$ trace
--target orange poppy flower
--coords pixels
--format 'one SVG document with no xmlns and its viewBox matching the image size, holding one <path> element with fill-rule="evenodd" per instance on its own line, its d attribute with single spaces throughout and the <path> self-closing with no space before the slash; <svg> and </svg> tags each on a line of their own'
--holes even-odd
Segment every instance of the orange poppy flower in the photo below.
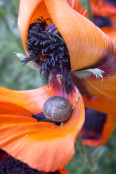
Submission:
<svg viewBox="0 0 116 174">
<path fill-rule="evenodd" d="M 52 21 L 64 40 L 68 49 L 70 60 L 71 68 L 67 71 L 71 70 L 78 74 L 78 70 L 94 69 L 96 68 L 100 70 L 103 78 L 97 78 L 98 76 L 92 74 L 88 77 L 82 79 L 78 78 L 78 75 L 72 75 L 74 82 L 81 91 L 87 95 L 98 95 L 103 94 L 112 99 L 116 99 L 116 88 L 115 90 L 116 82 L 116 57 L 115 59 L 116 53 L 116 49 L 114 45 L 108 36 L 98 28 L 90 21 L 82 15 L 86 15 L 86 11 L 83 10 L 80 4 L 80 0 L 58 0 L 60 1 L 52 0 L 39 0 L 35 2 L 25 0 L 21 0 L 20 5 L 18 23 L 19 29 L 21 36 L 24 48 L 27 54 L 30 55 L 32 50 L 27 49 L 27 45 L 25 44 L 28 39 L 28 33 L 30 30 L 29 37 L 30 41 L 31 32 L 29 27 L 32 27 L 32 23 L 37 19 L 41 19 L 41 15 L 45 19 L 50 19 Z M 38 59 L 33 55 L 33 59 Z M 28 47 L 30 43 L 28 40 Z M 43 56 L 45 58 L 45 51 Z M 30 60 L 31 56 L 27 59 Z M 35 45 L 38 43 L 36 41 Z M 41 58 L 38 60 L 41 61 Z M 41 56 L 39 52 L 40 58 Z M 24 9 L 25 6 L 25 11 Z M 32 44 L 32 39 L 31 42 Z"/>
<path fill-rule="evenodd" d="M 24 59 L 24 63 L 33 60 L 39 65 L 38 67 L 42 70 L 45 77 L 50 75 L 51 84 L 40 89 L 18 92 L 20 91 L 13 91 L 1 88 L 0 93 L 1 110 L 0 111 L 0 148 L 6 151 L 15 158 L 27 163 L 31 167 L 40 171 L 44 170 L 46 172 L 55 171 L 64 167 L 72 157 L 74 153 L 74 145 L 76 137 L 79 133 L 84 122 L 84 108 L 80 93 L 76 88 L 72 82 L 69 74 L 72 67 L 72 71 L 90 68 L 99 68 L 104 71 L 103 78 L 103 84 L 101 80 L 102 79 L 90 78 L 90 82 L 89 86 L 93 87 L 92 95 L 102 93 L 111 98 L 115 98 L 116 89 L 114 88 L 116 82 L 115 77 L 115 47 L 109 38 L 91 22 L 82 15 L 86 15 L 86 11 L 83 10 L 79 0 L 39 0 L 35 1 L 21 0 L 20 3 L 18 22 L 19 29 L 25 51 L 29 57 Z M 64 124 L 59 126 L 52 123 L 37 122 L 34 118 L 41 114 L 44 102 L 49 98 L 53 96 L 57 96 L 59 95 L 65 97 L 74 109 L 70 119 Z M 49 45 L 49 40 L 44 40 L 44 37 L 46 38 L 57 45 L 57 40 L 59 40 L 58 44 L 61 44 L 58 48 L 61 54 L 58 58 L 65 57 L 68 59 L 58 60 L 55 60 L 58 64 L 57 68 L 62 70 L 62 66 L 58 66 L 63 64 L 63 72 L 62 74 L 64 82 L 63 86 L 65 87 L 67 93 L 64 93 L 61 83 L 56 78 L 53 80 L 54 71 L 48 73 L 49 69 L 47 66 L 52 64 L 53 69 L 54 59 L 48 62 L 49 56 L 57 59 L 57 56 L 51 52 L 52 48 L 44 47 L 45 45 Z M 55 26 L 55 32 L 49 32 L 45 36 L 45 32 L 53 30 Z M 42 55 L 37 52 L 40 48 L 41 50 Z M 55 25 L 49 25 L 51 20 Z M 39 42 L 35 37 L 40 38 Z M 68 85 L 71 89 L 66 89 Z M 60 50 L 64 49 L 65 53 Z M 39 36 L 35 36 L 36 32 Z M 57 73 L 55 70 L 55 74 L 57 77 Z M 50 26 L 54 27 L 49 29 Z M 38 29 L 41 33 L 37 32 Z M 65 65 L 69 66 L 68 69 Z M 33 47 L 33 41 L 35 47 Z M 41 49 L 41 44 L 43 49 Z M 63 47 L 60 46 L 63 44 Z M 41 36 L 43 40 L 41 40 Z M 69 59 L 70 54 L 70 61 Z"/>
<path fill-rule="evenodd" d="M 116 112 L 116 101 L 114 101 L 101 95 L 102 96 L 87 97 L 83 96 L 84 103 L 86 108 L 90 108 L 88 109 L 86 109 L 85 120 L 85 124 L 81 133 L 84 145 L 85 144 L 91 146 L 97 146 L 102 145 L 108 141 L 114 130 L 116 121 L 116 116 L 115 118 Z"/>
<path fill-rule="evenodd" d="M 0 90 L 0 148 L 15 158 L 23 162 L 28 164 L 32 168 L 34 168 L 40 171 L 46 171 L 44 172 L 55 171 L 61 169 L 70 161 L 74 154 L 74 145 L 76 138 L 80 131 L 84 123 L 84 107 L 81 95 L 74 85 L 72 83 L 72 89 L 69 95 L 63 92 L 62 87 L 58 81 L 54 77 L 54 82 L 49 85 L 49 89 L 47 85 L 39 89 L 32 90 L 26 91 L 14 91 L 6 89 L 1 87 Z M 62 96 L 66 98 L 70 103 L 73 108 L 74 108 L 71 116 L 69 120 L 65 122 L 65 124 L 59 126 L 53 123 L 43 122 L 38 122 L 35 118 L 37 118 L 39 114 L 41 115 L 43 111 L 43 105 L 46 100 L 53 96 Z"/>
<path fill-rule="evenodd" d="M 9 154 L 15 158 L 23 162 L 28 164 L 32 168 L 34 168 L 40 171 L 46 171 L 44 172 L 55 171 L 61 169 L 68 163 L 74 154 L 74 145 L 76 138 L 80 131 L 84 123 L 84 107 L 81 95 L 77 89 L 74 85 L 69 75 L 65 73 L 66 68 L 64 64 L 64 72 L 66 79 L 65 83 L 62 86 L 62 80 L 55 71 L 55 74 L 49 73 L 48 72 L 49 68 L 46 68 L 46 61 L 41 56 L 40 60 L 41 64 L 45 61 L 44 68 L 46 71 L 43 72 L 46 78 L 47 72 L 50 77 L 50 81 L 49 86 L 47 85 L 39 89 L 32 90 L 28 91 L 14 91 L 2 88 L 0 88 L 0 127 L 0 148 L 4 150 Z M 28 34 L 29 26 L 36 18 L 43 17 L 39 20 L 41 25 L 46 24 L 47 18 L 50 18 L 45 2 L 41 0 L 35 1 L 21 0 L 20 3 L 19 18 L 18 22 L 21 35 L 23 43 L 25 49 L 27 49 L 25 42 L 27 39 L 28 35 L 33 34 L 33 39 L 35 39 L 34 34 L 32 33 L 32 29 Z M 68 100 L 72 107 L 74 108 L 70 118 L 62 125 L 57 125 L 53 123 L 43 122 L 38 122 L 38 117 L 42 117 L 43 113 L 43 106 L 46 100 L 53 96 L 62 96 Z M 81 4 L 77 1 L 78 4 L 77 9 L 75 9 L 75 4 L 73 1 L 69 1 L 69 4 L 76 10 L 80 10 L 81 14 L 87 13 L 82 9 Z M 58 36 L 52 39 L 57 44 L 55 40 L 59 40 Z M 62 46 L 65 51 L 67 49 L 65 45 Z M 58 65 L 61 65 L 60 60 L 59 60 L 57 68 L 59 69 Z M 32 25 L 29 27 L 31 28 L 37 27 Z M 53 37 L 48 33 L 47 37 Z M 64 93 L 64 86 L 66 91 Z M 63 49 L 60 47 L 61 51 Z M 67 52 L 64 54 L 67 55 Z M 58 2 L 62 3 L 61 1 Z M 41 36 L 44 37 L 44 35 Z"/>
<path fill-rule="evenodd" d="M 20 173 L 24 174 L 28 173 L 41 174 L 52 174 L 50 173 L 55 174 L 68 174 L 68 172 L 64 169 L 58 170 L 60 171 L 50 172 L 41 172 L 31 168 L 26 164 L 21 162 L 18 160 L 17 160 L 10 156 L 5 152 L 0 149 L 0 173 L 5 174 L 10 174 L 8 173 L 12 174 L 10 173 L 15 174 Z"/>
<path fill-rule="evenodd" d="M 109 3 L 105 0 L 91 0 L 91 6 L 93 14 L 98 16 L 102 16 L 109 17 L 113 15 L 116 15 L 116 7 L 114 6 L 110 3 Z"/>
<path fill-rule="evenodd" d="M 81 132 L 81 136 L 84 144 L 90 146 L 100 146 L 107 142 L 108 140 L 112 134 L 114 130 L 115 126 L 115 115 L 106 114 L 92 109 L 86 109 L 85 114 L 85 123 Z"/>
</svg>

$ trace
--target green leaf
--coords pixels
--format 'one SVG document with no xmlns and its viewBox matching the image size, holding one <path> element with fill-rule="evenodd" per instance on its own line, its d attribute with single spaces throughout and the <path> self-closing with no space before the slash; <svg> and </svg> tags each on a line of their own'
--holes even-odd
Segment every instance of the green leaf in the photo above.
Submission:
<svg viewBox="0 0 116 174">
<path fill-rule="evenodd" d="M 80 78 L 87 78 L 91 75 L 93 74 L 96 78 L 103 78 L 103 73 L 105 72 L 98 68 L 92 68 L 94 69 L 89 69 L 83 70 L 75 71 L 72 73 Z"/>
</svg>

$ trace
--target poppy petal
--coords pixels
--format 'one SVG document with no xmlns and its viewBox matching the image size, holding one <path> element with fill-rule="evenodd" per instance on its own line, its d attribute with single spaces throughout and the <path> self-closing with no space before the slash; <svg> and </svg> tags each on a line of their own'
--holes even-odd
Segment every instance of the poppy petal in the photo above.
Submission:
<svg viewBox="0 0 116 174">
<path fill-rule="evenodd" d="M 63 92 L 63 88 L 62 87 L 58 81 L 55 77 L 52 77 L 51 82 L 49 85 L 44 85 L 46 86 L 36 89 L 32 90 L 20 91 L 11 90 L 4 88 L 0 87 L 0 101 L 3 107 L 4 101 L 11 105 L 9 108 L 9 110 L 12 105 L 12 109 L 14 104 L 15 107 L 17 107 L 19 114 L 21 112 L 21 108 L 26 111 L 27 110 L 31 112 L 29 115 L 35 114 L 41 113 L 42 111 L 43 105 L 45 101 L 49 98 L 53 96 L 61 96 L 67 99 L 68 99 L 71 104 L 72 105 L 76 105 L 73 103 L 76 103 L 78 99 L 78 98 L 75 97 L 75 91 L 77 91 L 77 90 L 73 82 L 71 81 L 72 90 L 71 91 L 67 96 L 67 94 Z M 8 107 L 7 107 L 4 105 L 5 108 L 8 109 Z M 6 113 L 8 111 L 4 112 L 2 113 Z M 10 111 L 9 112 L 12 113 L 12 111 Z M 19 106 L 19 110 L 18 108 Z M 0 111 L 2 112 L 2 110 Z M 24 112 L 23 110 L 22 112 Z"/>
<path fill-rule="evenodd" d="M 4 105 L 8 111 L 10 113 L 12 113 L 10 109 L 11 105 L 13 109 L 13 105 L 16 107 L 14 107 L 15 111 L 16 110 L 21 114 L 21 110 L 20 110 L 22 107 L 24 111 L 29 110 L 27 112 L 29 113 L 29 111 L 34 114 L 36 114 L 40 112 L 42 112 L 42 107 L 45 101 L 46 100 L 52 96 L 55 95 L 54 92 L 54 90 L 49 89 L 47 85 L 43 87 L 38 89 L 33 90 L 19 91 L 11 90 L 0 87 L 0 101 L 2 105 Z M 5 106 L 5 101 L 7 105 L 8 102 L 8 105 Z M 7 107 L 7 106 L 9 107 L 9 111 Z M 16 112 L 12 110 L 11 110 L 14 112 Z M 30 114 L 28 114 L 29 117 Z M 16 109 L 15 108 L 17 107 L 17 109 Z M 2 112 L 1 110 L 0 112 Z M 9 104 L 10 103 L 10 106 Z"/>
<path fill-rule="evenodd" d="M 86 119 L 85 120 L 85 125 L 87 126 L 84 126 L 81 132 L 82 139 L 84 144 L 90 146 L 100 146 L 107 142 L 108 140 L 112 134 L 114 130 L 115 126 L 115 115 L 106 115 L 106 117 L 105 116 L 102 112 L 101 114 L 103 114 L 103 115 L 99 115 L 98 113 L 97 118 L 93 119 L 92 119 L 91 115 Z M 98 121 L 103 123 L 102 127 L 100 127 L 95 129 L 96 125 L 98 127 Z M 95 117 L 95 115 L 96 111 L 94 110 L 92 110 L 92 114 L 93 112 L 94 111 L 93 117 Z M 91 122 L 91 128 L 89 127 L 88 129 L 88 124 L 90 124 Z M 91 110 L 90 108 L 89 110 Z M 102 118 L 100 117 L 102 116 Z M 104 116 L 105 118 L 103 118 Z M 87 125 L 86 123 L 87 121 Z M 94 128 L 93 126 L 94 124 Z M 106 120 L 103 120 L 104 119 Z"/>
<path fill-rule="evenodd" d="M 55 83 L 55 87 L 53 82 L 49 87 L 46 86 L 39 89 L 32 90 L 28 91 L 14 91 L 2 88 L 0 90 L 0 97 L 1 103 L 8 102 L 8 111 L 10 106 L 9 101 L 13 106 L 17 105 L 26 109 L 30 113 L 29 117 L 25 116 L 25 114 L 21 115 L 22 113 L 19 111 L 20 114 L 17 114 L 18 110 L 14 113 L 15 112 L 8 114 L 5 107 L 4 112 L 0 113 L 0 147 L 8 153 L 15 158 L 20 160 L 25 163 L 26 163 L 32 168 L 34 168 L 40 171 L 46 171 L 44 172 L 54 171 L 58 170 L 62 168 L 67 164 L 74 154 L 74 145 L 76 138 L 80 131 L 83 125 L 84 121 L 84 107 L 81 95 L 77 89 L 73 86 L 72 92 L 68 95 L 64 94 L 61 86 Z M 65 124 L 58 126 L 52 123 L 44 122 L 37 122 L 37 120 L 33 118 L 30 112 L 34 114 L 40 113 L 42 110 L 44 102 L 49 98 L 57 95 L 61 95 L 68 99 L 74 109 L 72 114 L 69 120 Z"/>
<path fill-rule="evenodd" d="M 81 6 L 80 0 L 67 0 L 67 2 L 70 6 L 72 8 L 76 11 L 80 13 L 81 15 L 86 16 L 87 16 L 87 10 L 85 9 L 83 9 L 82 4 Z"/>
<path fill-rule="evenodd" d="M 50 18 L 50 17 L 44 2 L 43 0 L 30 1 L 26 0 L 20 0 L 19 10 L 18 21 L 18 25 L 21 37 L 23 44 L 25 52 L 27 48 L 27 47 L 25 43 L 27 41 L 29 26 L 32 22 L 38 18 L 44 17 L 44 19 L 46 19 Z M 26 53 L 28 54 L 27 51 Z"/>
<path fill-rule="evenodd" d="M 61 169 L 60 171 L 59 169 L 60 174 L 68 174 L 68 173 L 65 169 Z"/>
<path fill-rule="evenodd" d="M 93 109 L 107 114 L 114 114 L 112 115 L 116 114 L 116 106 L 115 108 L 116 104 L 116 101 L 114 101 L 102 95 L 100 96 L 93 96 L 89 97 L 83 96 L 83 100 L 84 100 L 85 107 Z"/>
<path fill-rule="evenodd" d="M 96 78 L 96 76 L 93 76 L 93 75 L 86 78 L 79 78 L 72 73 L 71 76 L 72 79 L 75 84 L 80 91 L 82 95 L 89 96 L 94 95 L 94 96 L 98 95 L 102 95 L 101 94 L 113 100 L 116 100 L 116 76 L 115 74 L 116 70 L 115 65 L 115 61 L 114 63 L 114 67 L 113 65 L 111 73 L 109 68 L 109 75 L 108 73 L 107 77 L 100 78 Z M 109 63 L 110 65 L 110 60 Z M 104 74 L 103 75 L 104 77 Z"/>
<path fill-rule="evenodd" d="M 0 114 L 10 114 L 15 115 L 17 112 L 17 115 L 20 115 L 29 117 L 33 115 L 31 112 L 23 107 L 20 106 L 16 104 L 10 103 L 10 100 L 9 103 L 6 99 L 6 102 L 4 99 L 4 101 L 0 101 Z M 7 92 L 7 89 L 6 88 L 7 93 L 9 90 L 10 93 L 9 89 Z M 1 90 L 3 89 L 1 88 L 0 88 Z M 1 96 L 1 92 L 0 94 Z M 0 99 L 2 100 L 2 98 Z"/>
<path fill-rule="evenodd" d="M 63 37 L 66 43 L 69 52 L 71 65 L 72 71 L 90 67 L 94 65 L 99 62 L 103 63 L 103 54 L 107 52 L 108 49 L 110 55 L 114 48 L 113 44 L 106 34 L 103 32 L 97 27 L 89 20 L 70 7 L 66 1 L 64 0 L 55 1 L 45 0 L 47 7 L 47 8 L 54 23 L 57 28 Z M 114 58 L 115 57 L 111 58 L 114 59 Z"/>
<path fill-rule="evenodd" d="M 101 16 L 110 17 L 111 15 L 115 15 L 116 13 L 116 7 L 115 7 L 110 3 L 107 2 L 103 0 L 101 1 L 102 0 L 98 1 L 100 0 L 95 1 L 97 0 L 91 0 L 91 5 L 92 11 L 94 15 Z"/>
<path fill-rule="evenodd" d="M 90 97 L 83 96 L 83 98 L 85 105 L 86 108 L 91 108 L 86 110 L 89 111 L 93 111 L 91 112 L 85 112 L 85 123 L 91 123 L 91 125 L 94 125 L 94 130 L 92 126 L 92 131 L 88 130 L 88 134 L 87 135 L 87 130 L 84 130 L 84 126 L 81 134 L 82 135 L 84 144 L 91 146 L 96 146 L 103 145 L 110 137 L 114 130 L 116 121 L 116 116 L 115 118 L 116 113 L 116 109 L 115 104 L 116 106 L 116 101 L 110 100 L 112 99 L 107 98 L 104 96 L 88 96 Z M 101 124 L 98 122 L 100 122 L 102 123 L 101 128 L 99 127 L 97 131 L 96 129 L 96 133 L 94 132 L 95 128 L 95 126 Z M 97 138 L 95 138 L 94 134 L 98 133 L 100 131 L 100 136 Z M 98 113 L 96 116 L 97 117 L 95 118 L 95 114 Z M 106 120 L 103 119 L 103 116 L 104 118 L 106 117 Z M 92 115 L 87 115 L 87 114 L 91 114 Z M 100 129 L 102 128 L 102 130 L 101 131 Z M 83 136 L 84 134 L 85 138 Z M 92 120 L 93 117 L 93 122 Z M 99 117 L 98 121 L 97 120 Z M 92 136 L 87 136 L 90 135 Z M 92 138 L 90 137 L 93 136 Z M 107 115 L 105 116 L 103 115 Z M 100 112 L 97 112 L 98 111 Z"/>
</svg>

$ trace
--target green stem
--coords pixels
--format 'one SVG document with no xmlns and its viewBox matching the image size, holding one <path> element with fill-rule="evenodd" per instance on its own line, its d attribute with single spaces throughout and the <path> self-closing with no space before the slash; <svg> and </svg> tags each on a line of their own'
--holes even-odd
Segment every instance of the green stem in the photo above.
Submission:
<svg viewBox="0 0 116 174">
<path fill-rule="evenodd" d="M 79 135 L 76 141 L 77 146 L 84 160 L 89 168 L 91 172 L 92 173 L 96 174 L 94 173 L 98 172 L 98 168 L 96 164 L 94 163 L 93 162 L 90 157 L 86 150 L 86 149 L 82 142 L 81 136 Z"/>
<path fill-rule="evenodd" d="M 93 15 L 91 9 L 91 7 L 90 0 L 86 0 L 87 7 L 88 11 L 88 17 L 93 23 Z"/>
</svg>

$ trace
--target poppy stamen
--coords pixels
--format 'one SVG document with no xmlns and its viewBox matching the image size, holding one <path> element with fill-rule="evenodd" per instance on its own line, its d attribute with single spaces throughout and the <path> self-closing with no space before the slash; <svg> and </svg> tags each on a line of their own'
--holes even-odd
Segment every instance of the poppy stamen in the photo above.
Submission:
<svg viewBox="0 0 116 174">
<path fill-rule="evenodd" d="M 43 76 L 45 79 L 48 84 L 50 79 L 49 77 L 51 74 L 56 76 L 57 74 L 61 74 L 62 76 L 62 81 L 63 91 L 65 91 L 68 95 L 71 90 L 70 77 L 70 75 L 69 74 L 71 70 L 70 61 L 68 50 L 66 45 L 61 35 L 55 25 L 52 23 L 48 25 L 46 21 L 50 19 L 45 19 L 41 17 L 41 19 L 38 18 L 35 22 L 30 25 L 28 35 L 28 39 L 26 42 L 27 48 L 28 54 L 29 52 L 29 57 L 24 58 L 21 62 L 25 64 L 29 62 L 29 61 L 33 61 L 39 65 L 40 67 L 40 73 L 43 72 Z"/>
</svg>

